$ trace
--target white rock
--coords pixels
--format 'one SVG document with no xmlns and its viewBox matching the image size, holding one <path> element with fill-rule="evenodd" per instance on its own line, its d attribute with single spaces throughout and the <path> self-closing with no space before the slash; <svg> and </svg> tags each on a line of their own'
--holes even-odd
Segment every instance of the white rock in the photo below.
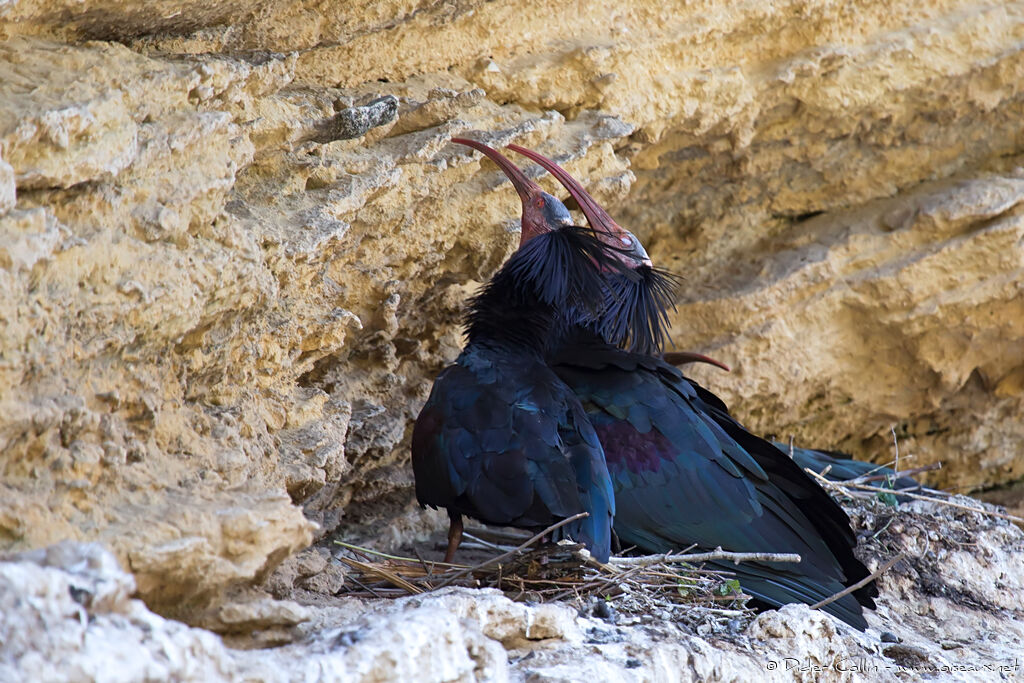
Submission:
<svg viewBox="0 0 1024 683">
<path fill-rule="evenodd" d="M 0 157 L 0 217 L 16 205 L 16 191 L 14 168 Z"/>
</svg>

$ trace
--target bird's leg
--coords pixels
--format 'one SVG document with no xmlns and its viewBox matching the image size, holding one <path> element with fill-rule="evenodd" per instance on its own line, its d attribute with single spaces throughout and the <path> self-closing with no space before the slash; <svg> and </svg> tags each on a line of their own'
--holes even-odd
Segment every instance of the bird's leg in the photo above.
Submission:
<svg viewBox="0 0 1024 683">
<path fill-rule="evenodd" d="M 463 532 L 463 524 L 461 514 L 448 509 L 448 513 L 450 520 L 450 525 L 448 535 L 448 544 L 446 554 L 444 560 L 445 563 L 451 563 L 457 549 L 461 543 Z"/>
</svg>

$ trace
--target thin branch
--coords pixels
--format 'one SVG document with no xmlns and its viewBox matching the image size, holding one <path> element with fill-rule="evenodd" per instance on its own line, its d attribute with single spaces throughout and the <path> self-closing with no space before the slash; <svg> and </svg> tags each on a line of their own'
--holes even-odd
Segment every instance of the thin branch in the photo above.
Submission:
<svg viewBox="0 0 1024 683">
<path fill-rule="evenodd" d="M 910 477 L 925 472 L 942 469 L 942 463 L 938 462 L 898 472 L 898 477 Z M 883 474 L 875 474 L 867 473 L 846 481 L 857 483 L 867 483 L 873 481 L 882 481 L 890 479 L 893 475 Z M 914 490 L 923 488 L 917 485 Z M 901 489 L 893 489 L 893 491 L 898 491 Z"/>
<path fill-rule="evenodd" d="M 361 582 L 353 576 L 346 576 L 346 579 L 351 578 L 351 580 L 366 591 L 373 595 L 374 597 L 381 598 L 382 596 L 373 589 L 366 585 Z"/>
<path fill-rule="evenodd" d="M 636 567 L 631 569 L 609 577 L 605 577 L 599 576 L 577 587 L 573 590 L 568 590 L 555 596 L 554 600 L 562 599 L 575 592 L 611 585 L 617 585 L 626 580 L 640 569 L 640 567 Z M 602 565 L 605 567 L 611 566 L 609 565 Z"/>
<path fill-rule="evenodd" d="M 904 471 L 898 471 L 894 468 L 898 466 L 898 459 L 886 463 L 878 464 L 874 467 L 863 474 L 845 481 L 841 480 L 836 483 L 844 483 L 848 481 L 860 482 L 885 479 L 891 476 L 886 474 L 875 474 L 886 468 L 892 469 L 899 476 L 910 476 L 913 474 L 942 468 L 941 462 Z M 818 474 L 825 475 L 830 471 L 828 467 Z M 916 456 L 910 455 L 903 459 L 911 459 Z M 806 472 L 812 470 L 805 468 Z"/>
<path fill-rule="evenodd" d="M 894 472 L 899 473 L 899 452 L 897 436 L 895 430 L 895 425 L 891 425 L 891 430 L 893 437 L 895 452 L 895 460 L 893 468 Z"/>
<path fill-rule="evenodd" d="M 905 557 L 902 552 L 893 558 L 880 567 L 873 573 L 843 590 L 821 601 L 810 606 L 811 609 L 818 609 L 852 593 L 871 582 L 875 580 L 894 565 L 894 564 Z"/>
<path fill-rule="evenodd" d="M 715 551 L 702 553 L 688 554 L 667 554 L 629 558 L 610 558 L 610 563 L 618 566 L 641 567 L 665 563 L 694 563 L 720 560 L 731 561 L 737 564 L 741 562 L 770 562 L 797 563 L 801 562 L 800 554 L 790 553 L 735 552 L 724 551 L 719 547 Z"/>
<path fill-rule="evenodd" d="M 586 512 L 582 512 L 562 520 L 550 526 L 534 536 L 516 548 L 503 554 L 490 559 L 478 565 L 470 567 L 456 573 L 442 581 L 435 589 L 439 589 L 448 585 L 458 579 L 491 565 L 502 561 L 517 554 L 521 551 L 546 535 L 570 523 L 590 515 Z"/>
<path fill-rule="evenodd" d="M 910 497 L 911 498 L 933 502 L 940 505 L 944 505 L 973 512 L 984 515 L 1000 518 L 1020 524 L 1024 524 L 1024 518 L 974 507 L 939 498 L 916 494 L 896 489 L 891 489 L 865 485 L 861 484 L 853 484 L 848 482 L 841 485 L 843 485 L 860 490 L 891 494 Z"/>
<path fill-rule="evenodd" d="M 393 571 L 382 565 L 376 565 L 359 561 L 348 557 L 343 557 L 339 560 L 350 566 L 360 569 L 367 574 L 374 574 L 395 586 L 401 588 L 411 594 L 419 594 L 424 591 Z"/>
<path fill-rule="evenodd" d="M 413 550 L 419 560 L 421 565 L 426 573 L 425 579 L 429 579 L 433 577 L 433 569 L 427 565 L 427 563 L 421 555 L 419 549 L 414 547 Z"/>
<path fill-rule="evenodd" d="M 387 559 L 411 562 L 417 562 L 418 558 L 405 557 L 387 554 L 382 552 L 348 543 L 335 539 L 334 543 L 345 548 L 367 554 L 378 556 Z M 437 561 L 430 561 L 431 564 L 455 568 L 465 567 L 465 565 L 454 564 Z"/>
<path fill-rule="evenodd" d="M 467 526 L 464 529 L 464 534 L 469 533 L 481 539 L 485 539 L 500 545 L 503 544 L 511 546 L 517 545 L 526 540 L 529 536 L 528 532 L 524 533 L 517 529 L 484 527 L 484 526 Z"/>
<path fill-rule="evenodd" d="M 463 535 L 464 538 L 474 541 L 484 548 L 501 552 L 509 551 L 512 548 L 508 546 L 502 546 L 486 540 L 480 537 L 465 531 L 464 530 Z"/>
</svg>

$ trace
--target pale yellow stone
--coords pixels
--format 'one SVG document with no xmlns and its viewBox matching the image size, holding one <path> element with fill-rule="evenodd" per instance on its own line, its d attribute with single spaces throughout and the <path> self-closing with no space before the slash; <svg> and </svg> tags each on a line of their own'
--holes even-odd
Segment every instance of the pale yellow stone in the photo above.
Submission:
<svg viewBox="0 0 1024 683">
<path fill-rule="evenodd" d="M 0 546 L 24 550 L 68 538 L 104 541 L 135 575 L 141 597 L 166 614 L 213 608 L 227 588 L 260 580 L 281 558 L 344 523 L 346 533 L 389 546 L 421 533 L 438 519 L 415 512 L 408 460 L 408 431 L 435 375 L 461 348 L 460 315 L 466 299 L 517 245 L 518 198 L 492 163 L 448 142 L 455 134 L 534 147 L 557 158 L 646 243 L 655 262 L 685 277 L 672 329 L 679 347 L 709 352 L 735 367 L 732 374 L 690 369 L 756 430 L 888 461 L 895 424 L 904 466 L 945 461 L 929 482 L 973 488 L 1024 477 L 1024 332 L 1020 133 L 1024 110 L 1024 3 L 948 0 L 908 3 L 789 0 L 767 3 L 622 1 L 566 2 L 385 2 L 24 0 L 0 8 Z M 324 121 L 389 94 L 397 99 L 397 117 L 349 139 L 315 142 Z"/>
<path fill-rule="evenodd" d="M 16 189 L 15 176 L 13 167 L 0 156 L 0 217 L 16 204 Z"/>
</svg>

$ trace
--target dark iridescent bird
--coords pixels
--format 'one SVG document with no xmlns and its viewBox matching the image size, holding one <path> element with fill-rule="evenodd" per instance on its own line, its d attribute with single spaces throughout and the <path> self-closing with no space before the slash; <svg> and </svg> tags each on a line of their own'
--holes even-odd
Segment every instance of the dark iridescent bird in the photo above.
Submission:
<svg viewBox="0 0 1024 683">
<path fill-rule="evenodd" d="M 773 445 L 789 455 L 801 469 L 810 470 L 833 482 L 846 482 L 868 476 L 873 481 L 882 481 L 880 485 L 892 488 L 896 494 L 900 491 L 916 491 L 922 488 L 918 481 L 889 467 L 855 459 L 849 454 L 833 450 L 796 447 L 777 441 L 772 441 Z M 729 366 L 705 355 L 692 352 L 667 352 L 662 355 L 665 361 L 677 367 L 698 362 L 713 365 L 728 372 Z M 910 498 L 896 496 L 902 502 L 906 502 Z"/>
<path fill-rule="evenodd" d="M 571 318 L 548 350 L 548 364 L 578 395 L 602 443 L 616 496 L 615 532 L 623 544 L 651 554 L 676 551 L 694 544 L 705 550 L 722 549 L 740 552 L 799 553 L 801 563 L 721 563 L 718 567 L 736 573 L 744 591 L 754 597 L 755 607 L 774 607 L 793 602 L 814 604 L 867 577 L 869 572 L 853 553 L 856 540 L 846 513 L 792 459 L 769 442 L 750 433 L 731 417 L 724 402 L 656 355 L 663 346 L 667 324 L 646 337 L 631 337 L 625 350 L 608 337 L 623 321 L 604 319 L 592 322 Z M 663 277 L 651 267 L 641 278 L 628 281 L 612 276 L 610 287 L 636 311 L 645 302 L 649 307 L 666 309 L 671 300 Z M 521 147 L 509 145 L 553 173 L 575 199 L 594 229 L 612 229 L 616 224 L 568 174 L 549 159 Z M 870 584 L 822 608 L 859 629 L 866 628 L 861 606 L 873 607 L 874 584 Z"/>
<path fill-rule="evenodd" d="M 622 230 L 600 231 L 574 226 L 565 205 L 528 179 L 513 163 L 491 148 L 472 140 L 452 139 L 479 150 L 494 161 L 511 180 L 523 203 L 521 246 L 470 302 L 466 323 L 467 343 L 455 363 L 441 372 L 415 424 L 411 445 L 417 500 L 423 505 L 446 508 L 450 518 L 449 542 L 445 560 L 450 561 L 461 539 L 463 514 L 489 524 L 540 530 L 583 511 L 590 515 L 561 528 L 558 534 L 585 543 L 596 558 L 606 562 L 610 552 L 614 498 L 601 444 L 577 397 L 546 364 L 542 354 L 555 320 L 571 308 L 576 316 L 586 320 L 606 305 L 604 277 L 628 278 L 641 259 L 623 246 Z"/>
</svg>

